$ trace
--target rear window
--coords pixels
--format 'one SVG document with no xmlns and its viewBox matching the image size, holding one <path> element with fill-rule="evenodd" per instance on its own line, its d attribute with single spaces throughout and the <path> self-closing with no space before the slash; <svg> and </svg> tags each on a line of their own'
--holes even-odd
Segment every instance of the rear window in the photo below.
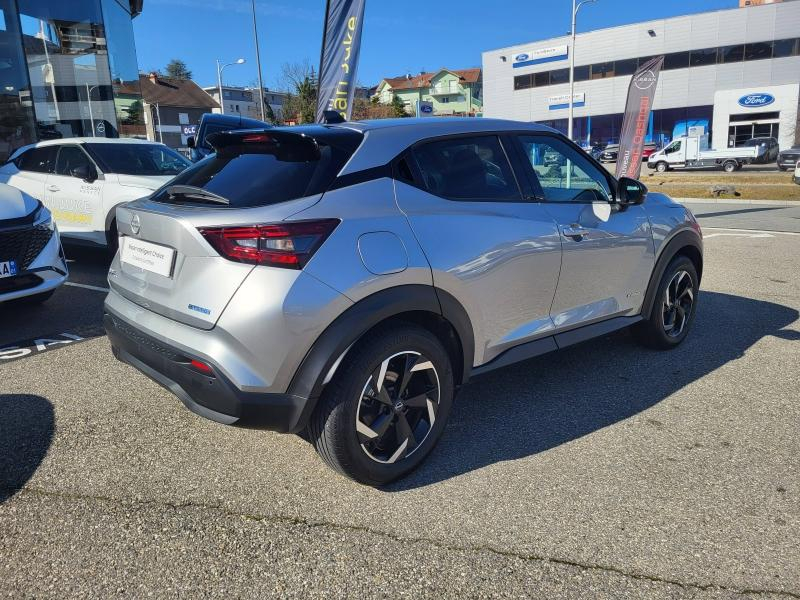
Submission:
<svg viewBox="0 0 800 600">
<path fill-rule="evenodd" d="M 275 131 L 275 133 L 229 132 L 214 135 L 211 140 L 217 151 L 183 172 L 166 186 L 154 194 L 153 199 L 158 202 L 190 205 L 203 203 L 197 197 L 171 192 L 172 186 L 189 186 L 201 189 L 222 197 L 229 202 L 225 205 L 214 204 L 219 208 L 245 208 L 271 205 L 324 192 L 332 183 L 357 146 L 351 139 L 348 144 L 337 144 L 298 133 Z M 359 143 L 362 136 L 351 131 Z"/>
<path fill-rule="evenodd" d="M 173 176 L 183 171 L 192 163 L 173 150 L 165 146 L 158 144 L 110 143 L 88 143 L 84 145 L 104 172 L 131 175 L 154 176 Z"/>
</svg>

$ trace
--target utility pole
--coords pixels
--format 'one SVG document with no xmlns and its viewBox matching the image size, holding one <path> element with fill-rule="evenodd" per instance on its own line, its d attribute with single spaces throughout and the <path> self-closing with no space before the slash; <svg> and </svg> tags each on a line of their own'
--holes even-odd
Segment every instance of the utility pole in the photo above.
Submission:
<svg viewBox="0 0 800 600">
<path fill-rule="evenodd" d="M 578 11 L 585 4 L 597 2 L 594 0 L 583 0 L 579 2 L 572 0 L 571 40 L 571 44 L 569 48 L 570 68 L 569 67 L 570 83 L 570 88 L 568 104 L 569 105 L 568 128 L 568 138 L 572 140 L 573 134 L 574 97 L 574 78 L 575 56 L 576 32 L 576 23 Z"/>
<path fill-rule="evenodd" d="M 253 36 L 254 34 L 255 47 L 257 63 L 259 94 L 261 120 L 266 121 L 265 105 L 264 98 L 264 87 L 262 79 L 262 71 L 259 46 L 258 34 L 257 30 L 256 11 L 255 0 L 252 0 Z"/>
</svg>

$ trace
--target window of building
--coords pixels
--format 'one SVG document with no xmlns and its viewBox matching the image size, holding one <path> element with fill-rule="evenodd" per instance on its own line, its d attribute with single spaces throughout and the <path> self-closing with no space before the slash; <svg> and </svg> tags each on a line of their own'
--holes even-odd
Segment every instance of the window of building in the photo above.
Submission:
<svg viewBox="0 0 800 600">
<path fill-rule="evenodd" d="M 443 103 L 448 103 L 450 102 L 450 98 L 446 96 L 440 99 L 442 100 L 439 100 Z"/>
<path fill-rule="evenodd" d="M 2 85 L 0 85 L 0 155 L 0 162 L 5 161 L 16 148 L 35 142 L 34 117 L 26 64 L 15 0 L 0 0 L 0 61 L 2 76 Z"/>
<path fill-rule="evenodd" d="M 639 57 L 638 60 L 638 66 L 637 68 L 642 66 L 652 60 L 656 56 L 648 56 L 644 57 Z"/>
<path fill-rule="evenodd" d="M 583 66 L 576 66 L 574 69 L 574 80 L 578 82 L 590 80 L 591 76 L 591 70 L 590 65 L 585 65 Z"/>
<path fill-rule="evenodd" d="M 693 67 L 712 65 L 717 64 L 718 48 L 710 48 L 708 49 L 696 50 L 691 52 L 690 57 L 690 65 Z"/>
<path fill-rule="evenodd" d="M 772 48 L 773 46 L 772 42 L 760 42 L 756 43 L 745 44 L 745 61 L 768 59 L 772 57 Z"/>
<path fill-rule="evenodd" d="M 615 64 L 612 60 L 612 62 L 599 63 L 591 65 L 591 79 L 597 79 L 615 76 Z"/>
<path fill-rule="evenodd" d="M 470 201 L 519 201 L 521 196 L 509 164 L 496 136 L 477 136 L 466 138 L 460 138 L 431 142 L 418 147 L 414 151 L 426 189 L 433 194 L 455 200 Z"/>
<path fill-rule="evenodd" d="M 785 40 L 778 40 L 774 42 L 773 51 L 773 58 L 781 58 L 785 57 L 796 56 L 800 54 L 800 39 L 789 39 Z"/>
<path fill-rule="evenodd" d="M 17 0 L 19 10 L 32 98 L 39 137 L 116 136 L 118 129 L 112 87 L 107 40 L 99 0 Z"/>
<path fill-rule="evenodd" d="M 514 89 L 516 90 L 527 89 L 532 87 L 532 75 L 528 74 L 514 77 Z"/>
<path fill-rule="evenodd" d="M 727 46 L 720 48 L 720 63 L 730 63 L 741 62 L 744 58 L 744 44 Z"/>
<path fill-rule="evenodd" d="M 619 60 L 615 61 L 615 75 L 618 76 L 629 75 L 633 75 L 636 71 L 638 67 L 638 59 L 633 58 L 631 59 L 627 59 Z"/>
<path fill-rule="evenodd" d="M 559 69 L 550 72 L 550 84 L 553 85 L 565 83 L 569 83 L 569 69 Z"/>
<path fill-rule="evenodd" d="M 688 68 L 690 61 L 690 52 L 678 52 L 676 53 L 670 53 L 665 55 L 664 66 L 663 65 L 664 70 L 670 70 Z"/>
<path fill-rule="evenodd" d="M 773 111 L 771 112 L 764 112 L 756 113 L 750 112 L 736 115 L 732 115 L 728 118 L 730 122 L 748 122 L 766 120 L 779 119 L 780 113 L 779 111 Z"/>
<path fill-rule="evenodd" d="M 533 75 L 533 83 L 534 87 L 541 87 L 550 85 L 550 72 L 541 72 Z"/>
</svg>

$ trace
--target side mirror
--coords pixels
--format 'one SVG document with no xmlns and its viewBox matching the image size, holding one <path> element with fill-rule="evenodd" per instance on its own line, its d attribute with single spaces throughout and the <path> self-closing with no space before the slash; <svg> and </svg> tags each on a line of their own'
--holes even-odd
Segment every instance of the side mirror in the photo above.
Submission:
<svg viewBox="0 0 800 600">
<path fill-rule="evenodd" d="M 626 177 L 619 178 L 617 189 L 617 195 L 619 203 L 625 206 L 642 204 L 648 191 L 646 186 L 642 183 L 634 179 Z"/>
<path fill-rule="evenodd" d="M 80 179 L 89 183 L 92 183 L 98 179 L 98 173 L 96 168 L 91 162 L 83 165 L 73 168 L 71 172 L 72 176 Z"/>
<path fill-rule="evenodd" d="M 191 149 L 195 148 L 196 144 L 195 136 L 190 136 L 188 137 L 187 138 L 187 146 Z"/>
</svg>

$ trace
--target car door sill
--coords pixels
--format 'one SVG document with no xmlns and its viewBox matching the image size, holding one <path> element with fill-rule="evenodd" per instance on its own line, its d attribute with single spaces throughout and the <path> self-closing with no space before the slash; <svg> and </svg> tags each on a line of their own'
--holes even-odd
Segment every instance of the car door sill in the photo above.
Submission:
<svg viewBox="0 0 800 600">
<path fill-rule="evenodd" d="M 630 326 L 642 320 L 641 315 L 616 317 L 525 343 L 507 350 L 488 363 L 472 368 L 472 376 L 477 376 L 522 361 L 526 360 L 585 341 L 605 335 Z"/>
</svg>

